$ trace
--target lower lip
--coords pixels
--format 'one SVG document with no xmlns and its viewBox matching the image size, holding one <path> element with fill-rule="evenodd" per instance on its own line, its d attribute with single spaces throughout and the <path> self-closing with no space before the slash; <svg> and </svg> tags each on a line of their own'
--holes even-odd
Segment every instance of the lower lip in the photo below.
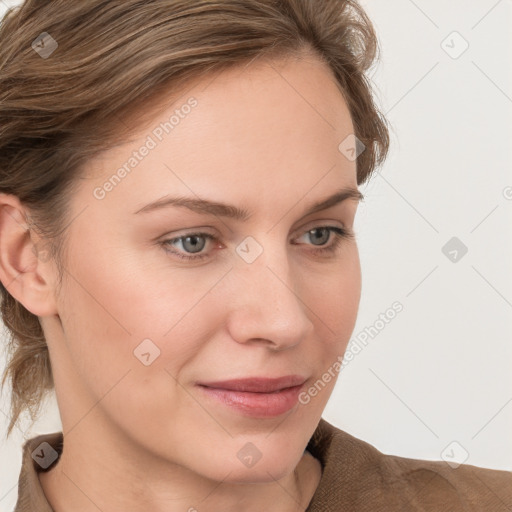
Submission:
<svg viewBox="0 0 512 512">
<path fill-rule="evenodd" d="M 288 388 L 274 393 L 267 393 L 245 392 L 199 386 L 208 396 L 248 416 L 264 418 L 278 416 L 288 411 L 298 402 L 298 398 L 302 385 Z"/>
</svg>

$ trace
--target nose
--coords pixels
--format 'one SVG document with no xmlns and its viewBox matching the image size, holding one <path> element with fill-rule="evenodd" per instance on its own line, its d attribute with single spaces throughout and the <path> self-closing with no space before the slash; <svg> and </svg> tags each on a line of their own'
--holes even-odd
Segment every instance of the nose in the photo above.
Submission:
<svg viewBox="0 0 512 512">
<path fill-rule="evenodd" d="M 232 286 L 230 292 L 233 298 L 227 319 L 227 328 L 232 338 L 239 343 L 256 343 L 263 344 L 276 351 L 292 348 L 311 335 L 314 325 L 310 318 L 313 314 L 308 304 L 307 293 L 303 284 L 307 282 L 289 265 L 286 252 L 282 250 L 271 255 L 269 251 L 264 251 L 258 259 L 250 264 L 238 260 L 230 276 Z"/>
</svg>

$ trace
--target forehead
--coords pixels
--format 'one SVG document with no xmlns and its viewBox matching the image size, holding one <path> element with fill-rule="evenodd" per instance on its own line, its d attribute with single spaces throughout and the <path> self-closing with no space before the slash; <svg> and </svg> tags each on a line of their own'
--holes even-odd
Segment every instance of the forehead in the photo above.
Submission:
<svg viewBox="0 0 512 512">
<path fill-rule="evenodd" d="M 355 163 L 348 160 L 340 153 L 338 146 L 353 130 L 350 114 L 339 88 L 328 66 L 314 57 L 306 56 L 298 58 L 294 56 L 265 61 L 258 61 L 206 76 L 178 94 L 160 94 L 152 99 L 143 115 L 144 121 L 131 132 L 130 141 L 107 150 L 87 168 L 90 178 L 87 182 L 90 198 L 94 187 L 106 188 L 105 199 L 96 202 L 98 207 L 115 207 L 123 212 L 128 204 L 132 210 L 168 193 L 193 194 L 223 201 L 229 196 L 237 196 L 240 201 L 252 197 L 267 197 L 270 205 L 276 199 L 275 190 L 281 190 L 281 200 L 285 191 L 290 198 L 306 193 L 323 179 L 326 189 L 356 183 Z"/>
</svg>

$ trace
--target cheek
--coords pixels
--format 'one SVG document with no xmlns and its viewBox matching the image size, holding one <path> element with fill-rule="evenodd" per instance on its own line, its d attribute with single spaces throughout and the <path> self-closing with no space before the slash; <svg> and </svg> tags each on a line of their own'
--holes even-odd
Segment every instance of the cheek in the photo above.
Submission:
<svg viewBox="0 0 512 512">
<path fill-rule="evenodd" d="M 200 365 L 210 340 L 223 329 L 233 295 L 222 280 L 229 270 L 231 265 L 208 265 L 192 268 L 180 268 L 162 265 L 164 258 L 160 255 L 143 259 L 137 251 L 94 250 L 74 244 L 75 260 L 65 284 L 62 303 L 62 318 L 66 338 L 74 365 L 95 397 L 103 396 L 119 379 L 130 373 L 126 381 L 140 382 L 136 389 L 132 389 L 127 405 L 148 396 L 146 390 L 152 389 L 152 400 L 158 401 L 155 390 L 162 390 L 160 398 L 168 399 L 168 395 L 177 385 L 174 377 L 180 380 L 182 367 Z M 304 304 L 304 312 L 315 326 L 314 342 L 303 349 L 319 369 L 329 366 L 345 349 L 355 324 L 360 297 L 361 279 L 357 246 L 352 244 L 337 264 L 323 267 L 315 266 L 310 270 L 302 266 L 296 268 L 298 297 Z"/>
<path fill-rule="evenodd" d="M 161 427 L 170 430 L 174 418 L 197 407 L 178 382 L 183 379 L 183 370 L 200 358 L 203 345 L 220 329 L 218 322 L 222 321 L 218 302 L 214 302 L 208 293 L 219 280 L 218 272 L 212 272 L 200 279 L 193 278 L 194 272 L 174 272 L 174 278 L 164 280 L 165 272 L 153 269 L 120 254 L 111 257 L 116 263 L 115 267 L 106 267 L 104 257 L 96 258 L 91 253 L 88 259 L 76 260 L 63 286 L 61 317 L 69 359 L 66 365 L 67 381 L 79 382 L 76 407 L 81 409 L 70 423 L 74 423 L 84 416 L 93 404 L 98 404 L 96 411 L 100 411 L 136 438 L 148 431 L 154 440 L 162 437 Z M 94 418 L 95 414 L 87 414 L 87 420 L 80 423 L 84 428 Z M 200 419 L 205 411 L 199 410 L 197 414 Z"/>
<path fill-rule="evenodd" d="M 338 351 L 347 344 L 356 322 L 361 293 L 361 270 L 357 246 L 353 243 L 346 251 L 338 264 L 334 265 L 320 275 L 316 273 L 305 273 L 302 284 L 307 305 L 311 312 L 311 319 L 315 322 L 318 338 L 326 340 L 325 349 L 331 356 L 333 351 Z"/>
<path fill-rule="evenodd" d="M 204 300 L 224 273 L 223 268 L 207 272 L 199 268 L 170 270 L 159 265 L 153 265 L 149 258 L 143 262 L 135 250 L 130 253 L 110 251 L 94 252 L 74 245 L 75 259 L 63 287 L 60 314 L 67 342 L 73 361 L 83 378 L 100 394 L 104 393 L 109 383 L 114 382 L 129 370 L 147 375 L 167 368 L 174 376 L 185 363 L 195 357 L 201 344 L 218 319 L 218 315 L 211 311 L 211 302 Z"/>
<path fill-rule="evenodd" d="M 311 291 L 308 295 L 312 311 L 311 317 L 315 323 L 316 334 L 313 342 L 308 346 L 309 360 L 314 361 L 315 377 L 307 388 L 301 394 L 299 401 L 304 418 L 320 416 L 328 401 L 339 377 L 342 360 L 356 323 L 361 293 L 361 270 L 356 246 L 350 252 L 351 257 L 344 259 L 337 272 L 333 272 L 329 279 L 317 279 L 317 286 L 307 286 Z"/>
<path fill-rule="evenodd" d="M 306 393 L 304 400 L 315 409 L 318 414 L 322 413 L 340 375 L 341 362 L 353 332 L 356 323 L 361 291 L 361 271 L 358 257 L 354 257 L 345 262 L 343 270 L 337 278 L 333 278 L 326 291 L 325 308 L 322 308 L 322 317 L 329 327 L 328 332 L 330 336 L 326 335 L 325 342 L 321 343 L 318 370 L 315 383 Z"/>
</svg>

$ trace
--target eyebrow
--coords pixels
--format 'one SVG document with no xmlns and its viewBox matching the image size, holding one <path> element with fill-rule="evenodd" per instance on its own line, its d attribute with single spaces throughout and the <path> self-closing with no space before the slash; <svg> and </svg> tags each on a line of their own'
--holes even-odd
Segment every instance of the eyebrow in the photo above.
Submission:
<svg viewBox="0 0 512 512">
<path fill-rule="evenodd" d="M 240 221 L 247 221 L 252 215 L 249 211 L 235 206 L 219 202 L 182 196 L 164 196 L 164 197 L 148 204 L 136 211 L 134 214 L 145 213 L 168 207 L 183 207 L 195 212 L 234 219 Z M 307 206 L 303 216 L 306 216 L 316 212 L 324 210 L 347 200 L 360 201 L 364 199 L 364 195 L 359 190 L 352 188 L 343 188 L 328 197 Z"/>
</svg>

